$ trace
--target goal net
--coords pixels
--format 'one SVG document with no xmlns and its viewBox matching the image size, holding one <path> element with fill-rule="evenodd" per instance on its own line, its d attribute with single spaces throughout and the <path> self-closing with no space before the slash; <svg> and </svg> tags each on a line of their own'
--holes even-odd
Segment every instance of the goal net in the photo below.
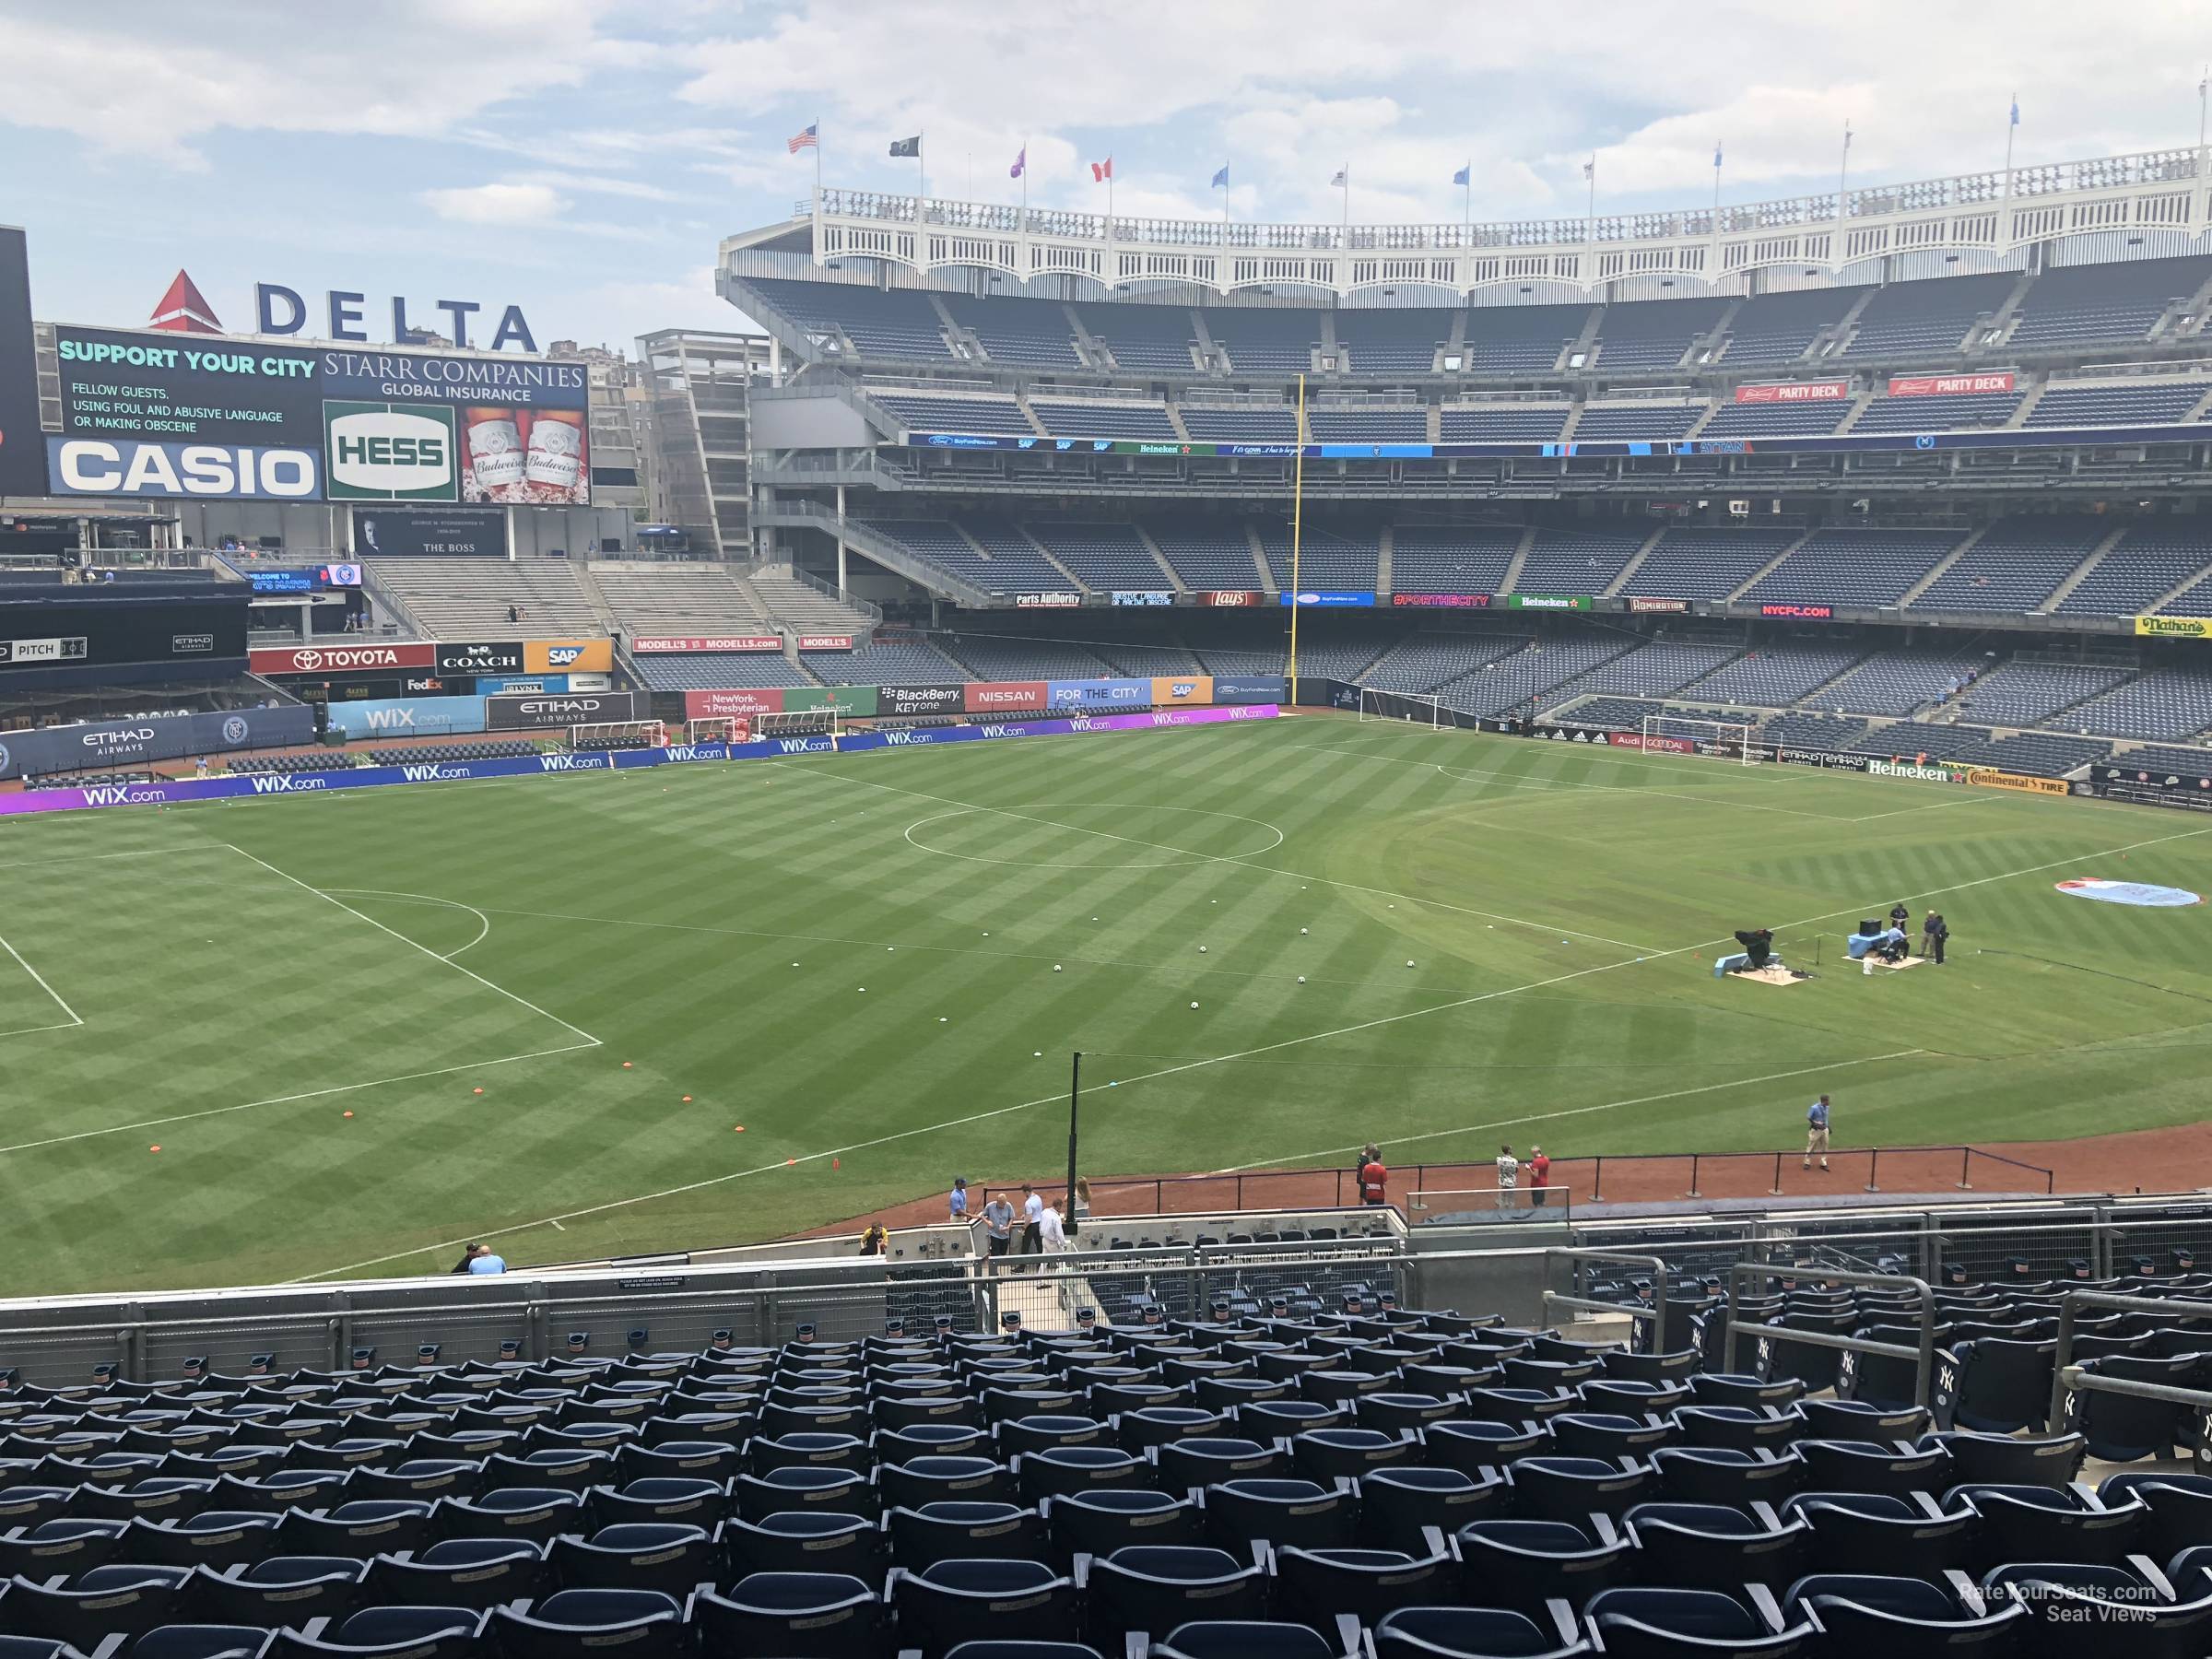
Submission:
<svg viewBox="0 0 2212 1659">
<path fill-rule="evenodd" d="M 1432 694 L 1387 692 L 1363 687 L 1359 690 L 1359 720 L 1362 723 L 1376 721 L 1407 722 L 1434 727 L 1443 725 L 1440 699 Z"/>
<path fill-rule="evenodd" d="M 748 718 L 740 716 L 694 718 L 688 723 L 688 738 L 691 744 L 720 743 L 735 745 L 747 741 L 751 733 Z"/>
<path fill-rule="evenodd" d="M 1755 724 L 1670 714 L 1645 715 L 1641 724 L 1641 746 L 1646 752 L 1700 756 L 1735 761 L 1747 766 L 1765 759 L 1753 736 Z"/>
<path fill-rule="evenodd" d="M 838 735 L 843 729 L 842 715 L 835 707 L 786 712 L 764 712 L 752 717 L 753 735 L 762 738 L 800 735 Z"/>
<path fill-rule="evenodd" d="M 569 728 L 570 747 L 577 751 L 659 747 L 666 746 L 666 730 L 665 723 L 657 721 L 586 724 Z"/>
</svg>

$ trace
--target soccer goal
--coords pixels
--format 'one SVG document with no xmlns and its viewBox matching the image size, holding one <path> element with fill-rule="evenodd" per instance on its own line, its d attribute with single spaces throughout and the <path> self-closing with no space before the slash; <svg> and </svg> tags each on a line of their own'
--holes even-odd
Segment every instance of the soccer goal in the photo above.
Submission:
<svg viewBox="0 0 2212 1659">
<path fill-rule="evenodd" d="M 594 723 L 572 726 L 569 732 L 570 747 L 577 751 L 664 747 L 667 740 L 665 722 L 657 721 Z"/>
<path fill-rule="evenodd" d="M 752 734 L 759 738 L 815 735 L 837 736 L 844 730 L 841 712 L 834 707 L 785 712 L 764 712 L 752 717 Z"/>
<path fill-rule="evenodd" d="M 750 735 L 749 718 L 742 716 L 693 718 L 687 724 L 688 738 L 691 744 L 721 743 L 735 745 L 747 741 Z"/>
<path fill-rule="evenodd" d="M 1753 737 L 1755 724 L 1669 714 L 1645 715 L 1641 725 L 1641 747 L 1647 752 L 1696 755 L 1755 764 L 1765 758 Z"/>
<path fill-rule="evenodd" d="M 1362 723 L 1373 721 L 1405 722 L 1437 727 L 1443 725 L 1440 699 L 1436 695 L 1390 692 L 1362 687 L 1359 692 L 1359 720 Z"/>
</svg>

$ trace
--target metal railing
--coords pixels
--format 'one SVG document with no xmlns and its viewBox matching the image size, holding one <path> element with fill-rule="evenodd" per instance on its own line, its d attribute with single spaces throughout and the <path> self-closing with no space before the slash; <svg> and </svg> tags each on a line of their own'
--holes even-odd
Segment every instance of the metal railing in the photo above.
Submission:
<svg viewBox="0 0 2212 1659">
<path fill-rule="evenodd" d="M 1724 1354 L 1725 1368 L 1732 1371 L 1738 1366 L 1739 1337 L 1748 1335 L 1758 1339 L 1763 1349 L 1777 1340 L 1877 1357 L 1913 1360 L 1915 1366 L 1914 1404 L 1928 1406 L 1936 1372 L 1935 1292 L 1925 1280 L 1916 1277 L 1824 1269 L 1818 1274 L 1822 1282 L 1916 1291 L 1920 1299 L 1918 1344 L 1915 1347 L 1743 1318 L 1740 1306 L 1745 1284 L 1792 1276 L 1795 1270 L 1739 1263 L 1731 1270 Z"/>
<path fill-rule="evenodd" d="M 2061 1298 L 2047 1430 L 2061 1432 L 2069 1415 L 2072 1397 L 2080 1393 L 2105 1393 L 2130 1398 L 2167 1401 L 2202 1410 L 2212 1410 L 2212 1392 L 2090 1373 L 2072 1360 L 2077 1314 L 2084 1309 L 2159 1315 L 2176 1323 L 2212 1319 L 2212 1301 L 2189 1302 L 2177 1298 L 2143 1297 L 2089 1289 L 2069 1290 Z"/>
<path fill-rule="evenodd" d="M 1554 1307 L 1571 1312 L 1626 1314 L 1634 1322 L 1648 1322 L 1651 1327 L 1646 1352 L 1655 1354 L 1666 1352 L 1668 1294 L 1668 1268 L 1658 1257 L 1624 1253 L 1580 1248 L 1547 1249 L 1545 1253 L 1547 1286 L 1541 1298 L 1547 1315 Z M 1549 1282 L 1553 1266 L 1577 1263 L 1601 1263 L 1643 1268 L 1653 1279 L 1650 1304 L 1618 1302 L 1551 1289 Z"/>
</svg>

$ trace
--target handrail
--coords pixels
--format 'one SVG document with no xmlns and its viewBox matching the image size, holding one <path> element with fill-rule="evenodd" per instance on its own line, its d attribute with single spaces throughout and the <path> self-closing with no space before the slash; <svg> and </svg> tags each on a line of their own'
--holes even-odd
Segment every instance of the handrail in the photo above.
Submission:
<svg viewBox="0 0 2212 1659">
<path fill-rule="evenodd" d="M 1655 1256 L 1583 1248 L 1557 1248 L 1546 1250 L 1547 1283 L 1542 1298 L 1547 1312 L 1555 1306 L 1573 1311 L 1626 1313 L 1633 1320 L 1650 1319 L 1652 1329 L 1649 1353 L 1665 1354 L 1667 1330 L 1668 1268 Z M 1653 1276 L 1652 1305 L 1648 1308 L 1552 1291 L 1549 1286 L 1549 1267 L 1553 1263 L 1593 1262 L 1642 1267 Z"/>
<path fill-rule="evenodd" d="M 2047 1430 L 2058 1433 L 2064 1425 L 2069 1394 L 2078 1391 L 2101 1392 L 2212 1408 L 2212 1391 L 2184 1389 L 2130 1379 L 2100 1377 L 2086 1372 L 2071 1361 L 2077 1312 L 2088 1307 L 2108 1312 L 2157 1313 L 2183 1319 L 2196 1318 L 2212 1319 L 2212 1301 L 2190 1304 L 2202 1311 L 2193 1315 L 2176 1311 L 2183 1299 L 2140 1297 L 2091 1289 L 2069 1289 L 2061 1297 Z"/>
<path fill-rule="evenodd" d="M 1825 1282 L 1913 1289 L 1920 1296 L 1919 1341 L 1916 1347 L 1742 1319 L 1741 1292 L 1746 1282 L 1794 1276 L 1796 1267 L 1773 1267 L 1739 1262 L 1731 1268 L 1724 1357 L 1728 1370 L 1736 1369 L 1738 1336 L 1747 1334 L 1764 1340 L 1781 1339 L 1850 1352 L 1915 1360 L 1915 1404 L 1928 1406 L 1935 1375 L 1935 1291 L 1925 1280 L 1915 1277 L 1824 1269 L 1817 1276 Z"/>
</svg>

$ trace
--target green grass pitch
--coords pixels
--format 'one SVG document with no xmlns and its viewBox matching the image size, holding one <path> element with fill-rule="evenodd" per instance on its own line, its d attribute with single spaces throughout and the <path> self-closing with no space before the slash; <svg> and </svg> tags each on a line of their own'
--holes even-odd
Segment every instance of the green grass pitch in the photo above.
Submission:
<svg viewBox="0 0 2212 1659">
<path fill-rule="evenodd" d="M 1374 1136 L 1402 1163 L 1484 1156 L 1539 1137 L 1555 1155 L 1785 1146 L 1818 1088 L 1836 1095 L 1838 1145 L 2044 1138 L 2183 1122 L 2203 1114 L 2212 1066 L 2212 912 L 2134 910 L 2061 896 L 2059 879 L 2108 875 L 2212 891 L 2212 826 L 2192 815 L 1768 766 L 1750 768 L 1312 716 L 1256 724 L 100 812 L 15 822 L 0 831 L 0 1292 L 18 1294 L 444 1270 L 461 1240 L 490 1235 L 516 1265 L 771 1238 L 940 1190 L 1061 1165 L 1069 1051 L 1086 1053 L 1085 1169 L 1095 1175 L 1331 1161 Z M 1951 918 L 1953 964 L 1870 980 L 1839 965 L 1842 934 L 1900 897 Z M 1787 991 L 1714 982 L 1710 968 L 1732 928 L 1772 924 L 1794 959 L 1822 936 L 1826 972 Z"/>
</svg>

